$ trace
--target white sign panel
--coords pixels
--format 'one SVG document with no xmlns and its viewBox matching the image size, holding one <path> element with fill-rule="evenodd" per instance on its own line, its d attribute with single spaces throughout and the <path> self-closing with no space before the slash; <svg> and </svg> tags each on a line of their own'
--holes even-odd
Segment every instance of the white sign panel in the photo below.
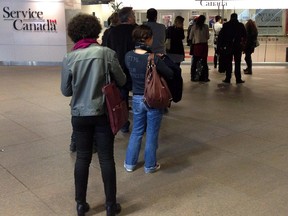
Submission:
<svg viewBox="0 0 288 216">
<path fill-rule="evenodd" d="M 65 15 L 64 2 L 21 2 L 1 1 L 0 4 L 0 61 L 27 61 L 58 62 L 62 60 L 66 52 L 66 38 Z"/>
<path fill-rule="evenodd" d="M 185 10 L 214 9 L 222 8 L 229 9 L 260 9 L 258 8 L 265 9 L 288 9 L 288 0 L 275 0 L 271 1 L 267 0 L 266 1 L 262 0 L 144 0 L 146 1 L 140 0 L 115 0 L 119 3 L 122 2 L 121 6 L 130 6 L 134 8 L 132 9 L 139 10 L 143 10 L 150 8 L 154 8 L 158 10 L 163 10 L 167 9 L 168 10 L 172 9 L 179 10 Z"/>
</svg>

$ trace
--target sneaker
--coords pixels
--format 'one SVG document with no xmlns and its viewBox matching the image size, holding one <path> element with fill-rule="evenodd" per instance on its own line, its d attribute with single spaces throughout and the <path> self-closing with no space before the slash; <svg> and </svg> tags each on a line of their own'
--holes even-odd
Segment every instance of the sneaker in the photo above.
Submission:
<svg viewBox="0 0 288 216">
<path fill-rule="evenodd" d="M 149 174 L 147 173 L 153 173 L 160 169 L 160 167 L 161 167 L 159 163 L 157 163 L 155 167 L 151 168 L 143 168 L 145 169 L 145 173 Z"/>
<path fill-rule="evenodd" d="M 124 167 L 127 172 L 133 172 L 135 170 L 133 168 L 129 168 L 124 162 Z"/>
</svg>

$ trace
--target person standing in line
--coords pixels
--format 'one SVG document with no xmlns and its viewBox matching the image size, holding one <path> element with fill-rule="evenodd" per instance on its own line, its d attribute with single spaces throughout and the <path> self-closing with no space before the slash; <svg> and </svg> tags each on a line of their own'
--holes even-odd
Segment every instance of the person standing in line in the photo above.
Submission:
<svg viewBox="0 0 288 216">
<path fill-rule="evenodd" d="M 253 20 L 249 19 L 245 25 L 246 30 L 247 34 L 247 38 L 246 45 L 244 50 L 245 56 L 245 60 L 247 67 L 248 68 L 244 69 L 244 74 L 247 74 L 252 75 L 252 56 L 251 56 L 255 49 L 258 35 L 258 31 L 255 23 Z"/>
<path fill-rule="evenodd" d="M 236 80 L 236 84 L 240 84 L 246 82 L 241 79 L 241 61 L 242 53 L 246 40 L 246 30 L 244 24 L 238 21 L 238 16 L 236 13 L 232 13 L 228 22 L 224 23 L 222 28 L 218 37 L 218 48 L 221 56 L 223 55 L 225 65 L 226 73 L 226 78 L 222 81 L 225 83 L 230 83 L 231 79 L 232 71 L 232 64 L 233 58 L 235 63 L 235 72 L 234 70 Z"/>
<path fill-rule="evenodd" d="M 214 36 L 214 57 L 213 61 L 214 63 L 214 67 L 216 70 L 217 66 L 219 60 L 219 70 L 217 71 L 221 72 L 223 71 L 220 71 L 220 62 L 219 58 L 220 58 L 219 54 L 217 52 L 217 48 L 218 36 L 220 31 L 222 27 L 222 20 L 221 16 L 217 15 L 216 17 L 215 15 L 215 22 L 213 26 Z"/>
<path fill-rule="evenodd" d="M 133 32 L 133 38 L 136 43 L 134 50 L 128 52 L 125 57 L 125 62 L 131 75 L 133 85 L 132 86 L 133 97 L 132 98 L 133 120 L 133 126 L 126 152 L 126 157 L 124 163 L 124 167 L 127 172 L 131 172 L 135 170 L 137 165 L 139 154 L 141 147 L 141 142 L 144 134 L 146 131 L 145 160 L 144 169 L 145 173 L 152 173 L 156 171 L 160 168 L 160 164 L 157 162 L 156 153 L 158 146 L 158 136 L 164 109 L 159 109 L 151 108 L 144 102 L 143 98 L 145 86 L 145 81 L 148 57 L 151 52 L 150 47 L 153 42 L 153 36 L 152 29 L 146 25 L 139 25 Z M 158 72 L 167 80 L 173 80 L 173 72 L 159 56 L 155 55 L 154 61 Z"/>
<path fill-rule="evenodd" d="M 151 28 L 153 33 L 153 42 L 151 46 L 151 49 L 153 53 L 160 54 L 166 54 L 165 43 L 166 33 L 166 29 L 165 25 L 157 22 L 157 15 L 158 13 L 156 9 L 152 8 L 151 8 L 147 10 L 146 16 L 148 20 L 145 24 Z"/>
<path fill-rule="evenodd" d="M 119 62 L 127 78 L 127 81 L 124 87 L 120 89 L 123 97 L 126 101 L 128 108 L 129 106 L 129 92 L 132 88 L 132 83 L 130 75 L 128 70 L 125 64 L 125 55 L 128 51 L 133 50 L 135 45 L 132 39 L 132 32 L 136 26 L 135 19 L 135 15 L 132 7 L 124 7 L 119 10 L 118 14 L 120 22 L 120 24 L 112 28 L 107 38 L 107 46 L 116 52 L 118 57 Z M 130 122 L 128 119 L 127 123 L 120 129 L 124 133 L 128 133 L 129 131 Z"/>
<path fill-rule="evenodd" d="M 190 49 L 192 53 L 189 53 L 193 55 L 193 56 L 191 68 L 191 81 L 194 81 L 209 82 L 209 76 L 207 60 L 208 54 L 208 41 L 210 36 L 209 33 L 209 27 L 205 22 L 206 18 L 204 15 L 200 15 L 196 20 L 196 24 L 192 26 L 191 32 L 189 37 L 192 42 L 191 46 L 194 47 Z M 203 71 L 198 81 L 196 73 L 197 65 L 198 61 L 202 61 L 203 69 Z"/>
<path fill-rule="evenodd" d="M 181 16 L 176 16 L 174 22 L 173 26 L 168 27 L 168 28 L 166 31 L 166 39 L 170 39 L 171 43 L 170 48 L 169 50 L 166 50 L 168 57 L 170 57 L 173 61 L 175 63 L 180 66 L 181 62 L 184 61 L 185 55 L 183 41 L 184 38 L 185 40 L 184 27 L 184 18 Z"/>
<path fill-rule="evenodd" d="M 116 174 L 114 156 L 114 136 L 111 129 L 103 95 L 102 88 L 106 83 L 106 73 L 110 73 L 111 77 L 119 86 L 123 86 L 126 82 L 126 77 L 120 65 L 115 52 L 109 48 L 100 46 L 97 41 L 102 28 L 97 18 L 94 16 L 86 14 L 77 14 L 68 24 L 68 35 L 74 43 L 73 51 L 65 55 L 62 65 L 61 78 L 61 91 L 64 96 L 71 97 L 70 105 L 71 109 L 73 133 L 75 137 L 76 149 L 77 153 L 74 172 L 75 186 L 75 196 L 77 216 L 85 216 L 85 213 L 89 211 L 90 207 L 86 199 L 89 171 L 89 167 L 92 159 L 93 143 L 93 138 L 96 142 L 99 161 L 104 186 L 106 210 L 107 216 L 114 216 L 121 211 L 121 206 L 116 201 Z"/>
<path fill-rule="evenodd" d="M 108 23 L 109 27 L 105 30 L 102 37 L 102 41 L 101 45 L 103 46 L 107 46 L 107 39 L 111 29 L 116 26 L 120 23 L 118 14 L 119 13 L 116 12 L 112 13 L 110 17 L 108 19 Z"/>
<path fill-rule="evenodd" d="M 195 23 L 196 19 L 195 18 L 193 19 L 194 18 L 189 18 L 189 22 L 188 26 L 186 39 L 187 45 L 187 46 L 191 46 L 191 40 L 189 38 L 191 31 L 192 27 Z"/>
</svg>

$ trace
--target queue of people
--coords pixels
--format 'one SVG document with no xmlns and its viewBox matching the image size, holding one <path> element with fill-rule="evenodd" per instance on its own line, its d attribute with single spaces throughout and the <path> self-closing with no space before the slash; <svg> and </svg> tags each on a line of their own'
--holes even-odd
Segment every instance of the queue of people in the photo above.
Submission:
<svg viewBox="0 0 288 216">
<path fill-rule="evenodd" d="M 146 138 L 144 160 L 144 173 L 153 173 L 161 169 L 157 159 L 158 137 L 161 126 L 161 122 L 165 109 L 150 108 L 143 100 L 147 60 L 150 53 L 155 53 L 154 61 L 158 72 L 168 81 L 173 80 L 174 72 L 161 58 L 167 53 L 178 67 L 184 59 L 184 49 L 182 41 L 185 37 L 183 26 L 184 18 L 180 16 L 176 17 L 173 25 L 166 29 L 164 25 L 157 22 L 157 10 L 153 8 L 147 10 L 147 23 L 138 26 L 135 21 L 135 15 L 131 7 L 124 7 L 118 12 L 113 14 L 109 17 L 110 25 L 103 36 L 103 43 L 99 44 L 97 40 L 102 29 L 98 19 L 91 15 L 81 13 L 72 18 L 67 27 L 68 35 L 74 43 L 73 50 L 64 56 L 61 74 L 61 91 L 64 96 L 71 97 L 71 119 L 73 131 L 73 151 L 76 151 L 76 157 L 74 175 L 76 210 L 78 216 L 84 216 L 89 211 L 90 207 L 86 199 L 89 174 L 89 168 L 92 158 L 92 154 L 97 150 L 104 188 L 106 212 L 107 216 L 114 216 L 121 212 L 121 206 L 117 201 L 117 194 L 116 173 L 114 155 L 114 136 L 111 130 L 103 94 L 101 90 L 105 83 L 105 73 L 109 73 L 122 92 L 123 97 L 128 104 L 129 92 L 133 92 L 132 103 L 133 123 L 132 130 L 128 143 L 124 163 L 124 169 L 128 172 L 132 172 L 139 167 L 138 160 L 143 136 L 146 132 Z M 241 77 L 240 65 L 242 52 L 244 51 L 248 74 L 252 74 L 252 64 L 251 55 L 254 50 L 258 33 L 255 24 L 247 23 L 246 27 L 237 20 L 237 14 L 232 14 L 229 22 L 215 30 L 215 37 L 217 31 L 217 41 L 215 49 L 216 57 L 216 66 L 220 55 L 224 60 L 226 77 L 223 82 L 230 83 L 232 68 L 232 60 L 235 59 L 235 75 L 237 84 L 244 83 Z M 194 82 L 197 64 L 201 61 L 205 71 L 199 81 L 210 82 L 207 62 L 208 50 L 209 29 L 204 15 L 200 15 L 193 23 L 189 35 L 189 43 L 193 50 L 192 54 L 191 80 Z M 165 50 L 165 41 L 168 37 L 172 40 L 170 50 Z M 129 132 L 130 123 L 129 120 L 121 130 L 124 134 Z M 220 25 L 221 17 L 215 18 Z M 233 50 L 228 52 L 229 43 Z"/>
</svg>

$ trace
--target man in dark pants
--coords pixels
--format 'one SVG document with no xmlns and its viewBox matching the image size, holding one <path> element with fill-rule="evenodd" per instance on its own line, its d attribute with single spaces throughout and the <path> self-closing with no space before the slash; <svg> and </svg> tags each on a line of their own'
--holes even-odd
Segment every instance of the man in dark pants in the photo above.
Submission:
<svg viewBox="0 0 288 216">
<path fill-rule="evenodd" d="M 220 32 L 218 39 L 218 43 L 220 55 L 223 55 L 224 60 L 225 64 L 226 74 L 226 78 L 222 81 L 225 83 L 230 83 L 232 72 L 232 63 L 234 57 L 235 67 L 235 71 L 234 71 L 237 85 L 246 82 L 241 79 L 241 61 L 242 53 L 246 40 L 246 32 L 244 24 L 239 22 L 238 20 L 238 16 L 236 13 L 232 13 L 230 19 L 231 20 L 223 24 L 223 27 Z"/>
<path fill-rule="evenodd" d="M 106 46 L 114 50 L 117 54 L 118 59 L 121 66 L 127 78 L 127 81 L 124 87 L 120 89 L 122 94 L 126 101 L 128 107 L 129 105 L 128 101 L 129 97 L 129 92 L 132 88 L 132 83 L 130 74 L 125 64 L 125 54 L 129 51 L 134 49 L 135 45 L 132 38 L 132 32 L 136 26 L 135 20 L 135 16 L 134 12 L 131 7 L 123 7 L 118 13 L 120 24 L 116 26 L 111 29 L 107 38 L 107 42 Z M 128 133 L 129 131 L 130 122 L 128 121 L 121 130 L 124 133 Z"/>
</svg>

